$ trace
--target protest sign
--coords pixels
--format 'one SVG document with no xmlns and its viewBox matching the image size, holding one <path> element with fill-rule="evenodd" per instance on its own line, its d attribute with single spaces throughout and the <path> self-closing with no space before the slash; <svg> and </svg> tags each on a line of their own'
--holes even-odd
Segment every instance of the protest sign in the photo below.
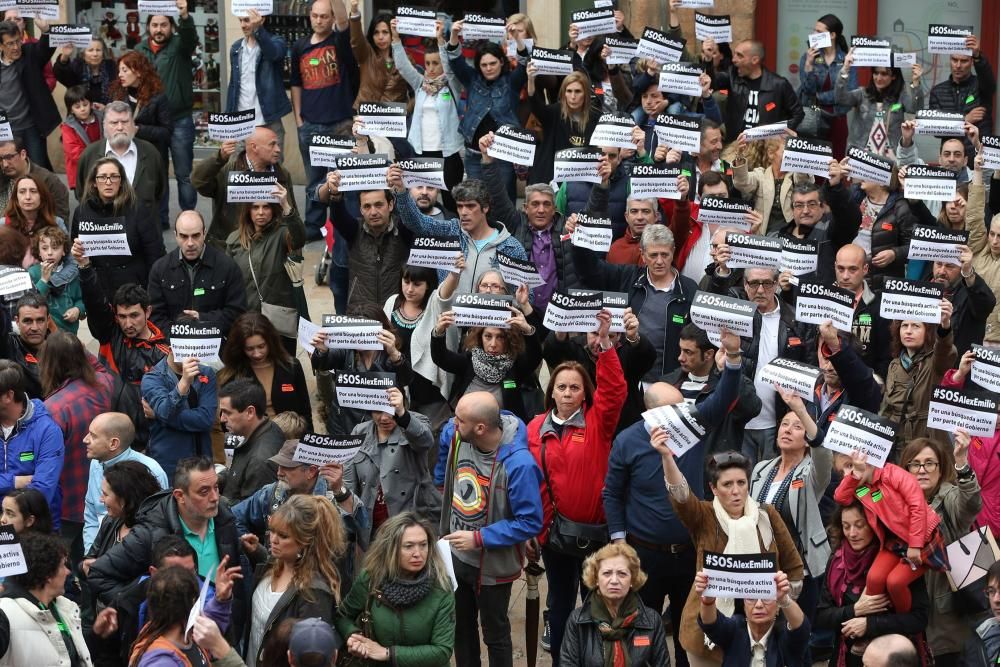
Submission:
<svg viewBox="0 0 1000 667">
<path fill-rule="evenodd" d="M 637 53 L 639 41 L 635 39 L 608 36 L 605 40 L 605 45 L 610 52 L 606 60 L 606 65 L 625 65 L 630 64 L 633 59 L 637 57 Z"/>
<path fill-rule="evenodd" d="M 700 78 L 703 71 L 698 67 L 690 64 L 677 62 L 667 62 L 661 66 L 658 89 L 663 92 L 700 98 L 702 90 Z"/>
<path fill-rule="evenodd" d="M 904 185 L 904 196 L 908 199 L 927 199 L 947 202 L 955 199 L 957 187 L 957 173 L 946 168 L 921 165 L 906 166 L 906 175 Z"/>
<path fill-rule="evenodd" d="M 728 232 L 725 238 L 726 244 L 729 248 L 731 255 L 727 265 L 730 269 L 741 268 L 769 268 L 776 269 L 780 266 L 782 254 L 782 244 L 779 238 Z"/>
<path fill-rule="evenodd" d="M 694 9 L 706 9 L 714 7 L 714 0 L 680 0 L 677 8 Z"/>
<path fill-rule="evenodd" d="M 256 114 L 254 109 L 230 113 L 224 112 L 210 112 L 208 120 L 208 132 L 210 140 L 219 141 L 240 141 L 250 137 L 256 126 Z"/>
<path fill-rule="evenodd" d="M 978 385 L 990 391 L 1000 393 L 1000 351 L 973 344 L 972 349 L 975 355 L 971 370 L 971 380 Z"/>
<path fill-rule="evenodd" d="M 321 466 L 331 463 L 345 464 L 351 461 L 360 449 L 364 441 L 364 435 L 328 435 L 316 433 L 305 433 L 299 440 L 293 455 L 293 461 L 310 465 Z"/>
<path fill-rule="evenodd" d="M 607 310 L 611 315 L 610 333 L 619 333 L 625 331 L 624 322 L 624 314 L 626 309 L 629 308 L 629 298 L 627 293 L 600 291 L 573 289 L 569 289 L 568 293 L 572 296 L 590 297 L 596 295 L 600 295 L 602 299 L 602 309 Z M 594 331 L 598 327 L 596 320 Z"/>
<path fill-rule="evenodd" d="M 714 294 L 699 290 L 695 295 L 690 310 L 691 322 L 704 330 L 715 345 L 720 345 L 720 333 L 723 326 L 731 332 L 739 336 L 753 337 L 753 317 L 757 309 L 753 302 L 722 295 Z"/>
<path fill-rule="evenodd" d="M 77 235 L 84 248 L 84 252 L 88 257 L 105 256 L 131 256 L 125 225 L 125 217 L 109 218 L 83 219 L 77 221 Z"/>
<path fill-rule="evenodd" d="M 531 50 L 530 62 L 536 66 L 538 75 L 546 75 L 565 76 L 573 72 L 573 52 L 568 50 L 556 50 L 537 47 L 533 47 Z"/>
<path fill-rule="evenodd" d="M 965 137 L 965 122 L 963 113 L 941 111 L 936 109 L 921 109 L 916 112 L 916 123 L 915 134 L 920 135 Z"/>
<path fill-rule="evenodd" d="M 941 286 L 931 282 L 901 280 L 903 279 L 887 278 L 884 283 L 880 311 L 880 316 L 885 319 L 894 320 L 907 320 L 918 321 L 933 324 L 939 324 L 941 319 L 941 301 L 943 294 Z"/>
<path fill-rule="evenodd" d="M 444 179 L 444 158 L 430 157 L 415 157 L 399 160 L 398 164 L 402 170 L 403 185 L 407 188 L 422 186 L 427 186 L 444 190 L 448 189 Z"/>
<path fill-rule="evenodd" d="M 141 16 L 164 16 L 178 18 L 180 13 L 175 0 L 138 0 L 137 8 Z"/>
<path fill-rule="evenodd" d="M 0 530 L 0 577 L 7 577 L 28 572 L 27 565 L 20 542 L 13 525 L 1 525 Z"/>
<path fill-rule="evenodd" d="M 512 316 L 513 297 L 509 295 L 485 294 L 459 294 L 454 297 L 452 303 L 452 310 L 455 314 L 455 325 L 462 327 L 487 327 L 510 328 L 508 321 Z"/>
<path fill-rule="evenodd" d="M 696 152 L 700 151 L 701 141 L 701 124 L 699 119 L 665 113 L 657 115 L 654 127 L 659 143 L 681 151 Z"/>
<path fill-rule="evenodd" d="M 436 25 L 437 15 L 434 9 L 410 6 L 396 6 L 396 29 L 399 34 L 430 38 L 436 37 Z"/>
<path fill-rule="evenodd" d="M 706 429 L 691 412 L 690 406 L 685 403 L 666 405 L 651 409 L 641 413 L 646 426 L 648 432 L 657 427 L 665 428 L 669 436 L 667 444 L 675 456 L 682 456 L 698 444 L 706 433 Z"/>
<path fill-rule="evenodd" d="M 873 413 L 846 404 L 839 409 L 824 438 L 823 446 L 833 451 L 849 455 L 855 450 L 868 456 L 868 463 L 878 468 L 883 468 L 893 447 L 898 427 L 896 423 Z"/>
<path fill-rule="evenodd" d="M 506 21 L 504 17 L 489 14 L 470 12 L 466 12 L 463 19 L 462 36 L 464 40 L 479 40 L 502 41 L 506 36 Z"/>
<path fill-rule="evenodd" d="M 189 612 L 184 632 L 185 637 L 189 635 L 193 628 L 198 617 L 203 614 L 207 599 L 209 589 L 214 575 L 214 571 L 209 573 L 209 575 L 204 577 L 204 581 L 201 584 L 198 597 Z"/>
<path fill-rule="evenodd" d="M 297 329 L 297 341 L 310 356 L 314 352 L 315 348 L 312 343 L 315 334 L 324 330 L 321 327 L 300 316 Z"/>
<path fill-rule="evenodd" d="M 848 162 L 851 178 L 856 181 L 866 181 L 882 185 L 889 186 L 891 182 L 894 162 L 889 159 L 853 146 L 848 146 Z"/>
<path fill-rule="evenodd" d="M 336 158 L 336 168 L 341 178 L 339 188 L 340 192 L 368 190 L 381 190 L 387 187 L 387 173 L 391 163 L 387 154 L 347 154 Z"/>
<path fill-rule="evenodd" d="M 775 358 L 762 368 L 759 375 L 760 382 L 778 386 L 783 389 L 794 393 L 806 401 L 816 401 L 815 389 L 822 372 L 820 368 L 794 360 L 779 358 Z"/>
<path fill-rule="evenodd" d="M 579 332 L 584 333 L 594 331 L 597 326 L 597 316 L 603 306 L 603 298 L 599 292 L 586 296 L 575 296 L 557 291 L 552 294 L 546 309 L 543 324 L 549 331 L 564 332 Z"/>
<path fill-rule="evenodd" d="M 455 273 L 459 272 L 455 266 L 457 257 L 462 251 L 459 236 L 445 238 L 439 237 L 418 237 L 414 239 L 407 263 L 409 265 L 449 271 Z"/>
<path fill-rule="evenodd" d="M 603 180 L 597 172 L 604 154 L 600 148 L 588 148 L 570 148 L 555 152 L 554 161 L 553 179 L 557 182 L 582 182 L 599 183 Z"/>
<path fill-rule="evenodd" d="M 837 329 L 848 333 L 852 331 L 853 316 L 855 307 L 855 295 L 849 290 L 833 285 L 825 285 L 817 282 L 801 281 L 796 301 L 795 316 L 797 321 L 809 324 L 821 324 L 827 320 L 832 320 L 833 326 Z"/>
<path fill-rule="evenodd" d="M 357 141 L 351 136 L 324 134 L 313 134 L 310 139 L 309 148 L 309 159 L 312 167 L 322 167 L 336 170 L 338 158 L 352 153 Z"/>
<path fill-rule="evenodd" d="M 698 12 L 695 13 L 695 35 L 697 40 L 713 40 L 717 43 L 732 43 L 732 24 L 730 14 L 720 15 L 709 15 Z"/>
<path fill-rule="evenodd" d="M 748 216 L 754 209 L 752 203 L 741 199 L 734 199 L 711 196 L 703 196 L 699 202 L 698 221 L 704 224 L 716 224 L 728 228 L 733 228 L 742 231 L 749 232 L 752 223 Z"/>
<path fill-rule="evenodd" d="M 782 254 L 780 270 L 789 272 L 794 276 L 801 276 L 816 271 L 818 263 L 818 243 L 808 241 L 793 241 L 787 238 L 782 238 Z"/>
<path fill-rule="evenodd" d="M 571 23 L 577 27 L 578 31 L 577 39 L 581 40 L 608 34 L 617 34 L 617 28 L 613 8 L 596 8 L 594 9 L 585 9 L 571 12 Z"/>
<path fill-rule="evenodd" d="M 764 140 L 773 136 L 786 136 L 788 133 L 787 121 L 780 122 L 748 128 L 744 129 L 744 135 L 747 142 Z"/>
<path fill-rule="evenodd" d="M 796 172 L 809 174 L 823 178 L 829 177 L 830 163 L 833 159 L 832 146 L 831 142 L 821 140 L 796 137 L 790 137 L 786 140 L 780 169 L 785 172 Z"/>
<path fill-rule="evenodd" d="M 928 52 L 932 54 L 951 54 L 967 56 L 973 56 L 972 50 L 966 46 L 966 38 L 974 34 L 972 26 L 965 26 L 941 24 L 929 24 L 927 32 L 928 37 L 927 42 Z"/>
<path fill-rule="evenodd" d="M 534 134 L 529 131 L 518 128 L 511 125 L 502 125 L 494 131 L 494 139 L 487 152 L 488 156 L 505 161 L 524 166 L 532 166 L 535 160 L 536 140 Z"/>
<path fill-rule="evenodd" d="M 648 26 L 643 29 L 637 49 L 636 56 L 643 58 L 651 58 L 660 63 L 678 62 L 681 58 L 686 40 L 682 39 L 675 39 L 669 36 L 664 32 Z"/>
<path fill-rule="evenodd" d="M 618 112 L 609 112 L 600 115 L 589 140 L 589 145 L 604 147 L 616 147 L 630 149 L 634 149 L 635 145 L 632 140 L 632 133 L 636 125 L 631 115 Z"/>
<path fill-rule="evenodd" d="M 809 34 L 808 37 L 809 48 L 819 50 L 827 48 L 832 46 L 832 38 L 830 33 L 826 31 L 822 32 Z"/>
<path fill-rule="evenodd" d="M 1000 169 L 1000 136 L 995 136 L 987 135 L 979 137 L 983 148 L 980 153 L 984 160 L 984 168 L 997 170 Z"/>
<path fill-rule="evenodd" d="M 959 247 L 967 245 L 969 232 L 965 230 L 955 230 L 926 225 L 915 225 L 913 230 L 908 257 L 909 261 L 922 260 L 933 262 L 938 261 L 959 266 L 961 265 L 961 251 Z"/>
<path fill-rule="evenodd" d="M 243 18 L 249 16 L 249 11 L 255 10 L 262 16 L 267 16 L 273 13 L 273 0 L 230 0 L 231 4 L 230 6 L 232 15 L 238 18 Z"/>
<path fill-rule="evenodd" d="M 366 411 L 378 411 L 393 413 L 395 409 L 389 404 L 387 391 L 395 386 L 395 373 L 365 372 L 343 372 L 337 371 L 335 376 L 337 404 L 342 408 L 355 408 Z"/>
<path fill-rule="evenodd" d="M 900 68 L 911 68 L 918 63 L 918 52 L 897 52 L 893 51 L 893 67 Z"/>
<path fill-rule="evenodd" d="M 956 428 L 964 428 L 971 436 L 992 437 L 996 430 L 998 403 L 995 393 L 966 390 L 938 386 L 933 389 L 928 409 L 927 428 L 942 430 L 947 433 L 954 433 Z"/>
<path fill-rule="evenodd" d="M 22 293 L 34 289 L 34 285 L 29 273 L 19 266 L 8 266 L 0 268 L 0 296 L 5 296 Z"/>
<path fill-rule="evenodd" d="M 404 103 L 387 102 L 381 103 L 366 102 L 359 105 L 357 117 L 361 124 L 357 131 L 360 135 L 389 138 L 407 138 L 407 109 Z"/>
<path fill-rule="evenodd" d="M 892 67 L 892 40 L 888 38 L 863 36 L 852 36 L 851 41 L 851 47 L 853 51 L 853 67 Z"/>
<path fill-rule="evenodd" d="M 530 261 L 515 258 L 501 252 L 497 252 L 498 268 L 506 284 L 518 286 L 526 285 L 530 288 L 538 287 L 545 284 L 535 264 Z"/>
<path fill-rule="evenodd" d="M 327 314 L 322 317 L 322 328 L 326 333 L 326 346 L 330 349 L 365 350 L 382 350 L 385 346 L 377 339 L 382 330 L 382 324 L 376 320 L 341 315 Z"/>
<path fill-rule="evenodd" d="M 703 573 L 708 576 L 708 585 L 703 593 L 706 597 L 774 600 L 777 596 L 776 585 L 777 562 L 775 554 L 769 552 L 745 554 L 726 554 L 704 551 Z"/>
<path fill-rule="evenodd" d="M 201 364 L 211 364 L 220 360 L 219 353 L 222 343 L 223 333 L 220 328 L 213 326 L 208 326 L 197 323 L 172 324 L 169 331 L 171 349 L 176 361 L 191 358 L 197 359 Z"/>
<path fill-rule="evenodd" d="M 12 128 L 5 113 L 0 112 L 0 141 L 13 141 L 14 137 Z"/>
<path fill-rule="evenodd" d="M 506 53 L 509 57 L 513 58 L 518 56 L 517 40 L 509 39 L 506 42 Z M 533 52 L 534 39 L 525 37 L 522 41 L 523 48 L 529 55 Z"/>
<path fill-rule="evenodd" d="M 272 172 L 229 171 L 227 179 L 226 203 L 246 203 L 261 202 L 278 203 L 278 197 L 273 193 L 278 182 L 277 174 Z"/>
<path fill-rule="evenodd" d="M 632 171 L 631 186 L 631 196 L 636 199 L 651 198 L 655 197 L 678 200 L 681 198 L 678 188 L 678 178 L 681 174 L 680 167 L 663 164 L 635 164 Z"/>
<path fill-rule="evenodd" d="M 78 49 L 85 49 L 89 47 L 90 43 L 94 38 L 90 26 L 85 25 L 61 24 L 49 25 L 49 46 L 56 49 L 66 46 L 72 46 Z"/>
<path fill-rule="evenodd" d="M 597 217 L 582 213 L 578 213 L 576 227 L 573 233 L 572 242 L 574 246 L 590 249 L 599 252 L 607 252 L 612 242 L 612 222 L 610 218 L 602 217 Z"/>
<path fill-rule="evenodd" d="M 60 4 L 59 0 L 16 0 L 15 5 L 19 11 L 22 18 L 33 18 L 47 20 L 58 20 L 60 17 Z M 175 7 L 176 13 L 176 3 L 172 3 Z"/>
</svg>

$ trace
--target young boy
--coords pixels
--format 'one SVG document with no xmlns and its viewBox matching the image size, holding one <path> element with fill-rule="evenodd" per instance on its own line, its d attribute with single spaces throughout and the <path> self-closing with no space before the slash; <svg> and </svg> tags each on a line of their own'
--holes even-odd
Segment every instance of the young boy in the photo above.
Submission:
<svg viewBox="0 0 1000 667">
<path fill-rule="evenodd" d="M 57 226 L 46 226 L 36 233 L 32 241 L 33 253 L 41 261 L 29 267 L 28 272 L 38 292 L 47 299 L 51 318 L 59 328 L 74 335 L 78 333 L 80 320 L 85 316 L 86 310 L 83 301 L 78 268 L 69 252 L 70 245 L 68 235 Z"/>
<path fill-rule="evenodd" d="M 77 165 L 81 154 L 90 143 L 100 140 L 103 136 L 103 125 L 101 112 L 97 111 L 86 96 L 88 86 L 76 85 L 67 89 L 64 98 L 65 105 L 69 112 L 61 127 L 67 179 L 69 189 L 75 188 Z"/>
</svg>

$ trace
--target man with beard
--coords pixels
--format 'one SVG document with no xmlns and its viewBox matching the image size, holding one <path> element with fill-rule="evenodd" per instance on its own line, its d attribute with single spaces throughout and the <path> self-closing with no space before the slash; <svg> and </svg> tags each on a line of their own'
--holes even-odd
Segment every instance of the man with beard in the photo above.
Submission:
<svg viewBox="0 0 1000 667">
<path fill-rule="evenodd" d="M 105 142 L 93 142 L 84 150 L 79 159 L 75 192 L 78 202 L 83 200 L 85 186 L 96 161 L 103 157 L 112 157 L 120 162 L 140 204 L 147 206 L 152 211 L 158 211 L 160 202 L 167 186 L 167 171 L 158 150 L 153 144 L 135 137 L 137 131 L 131 107 L 124 101 L 114 101 L 105 106 L 103 125 Z"/>
<path fill-rule="evenodd" d="M 25 294 L 16 302 L 14 321 L 19 325 L 16 334 L 10 326 L 10 321 L 3 317 L 3 328 L 7 330 L 0 335 L 0 358 L 9 359 L 18 364 L 24 371 L 24 389 L 30 398 L 43 399 L 39 368 L 38 353 L 48 333 L 49 310 L 46 298 L 33 291 Z"/>
<path fill-rule="evenodd" d="M 424 185 L 420 185 L 409 188 L 410 195 L 413 199 L 421 213 L 437 220 L 444 221 L 454 217 L 454 213 L 439 206 L 439 189 L 432 186 Z"/>
<path fill-rule="evenodd" d="M 747 40 L 733 45 L 732 66 L 729 71 L 718 74 L 713 82 L 713 89 L 729 91 L 729 102 L 723 119 L 729 139 L 733 140 L 748 128 L 786 121 L 791 129 L 797 128 L 804 118 L 804 112 L 795 90 L 787 80 L 779 75 L 766 69 L 764 65 L 765 54 L 764 47 L 760 42 Z"/>
<path fill-rule="evenodd" d="M 961 253 L 961 266 L 938 261 L 934 262 L 932 280 L 943 288 L 945 298 L 952 302 L 954 309 L 952 317 L 956 348 L 960 356 L 970 349 L 973 343 L 979 343 L 984 339 L 987 320 L 997 303 L 995 294 L 986 282 L 978 276 L 973 265 L 973 254 L 969 246 L 959 246 Z"/>
</svg>

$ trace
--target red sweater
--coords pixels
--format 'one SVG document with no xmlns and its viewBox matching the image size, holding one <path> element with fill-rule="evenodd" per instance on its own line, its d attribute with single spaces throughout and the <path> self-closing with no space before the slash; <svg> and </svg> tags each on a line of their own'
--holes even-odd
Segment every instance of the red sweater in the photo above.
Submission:
<svg viewBox="0 0 1000 667">
<path fill-rule="evenodd" d="M 932 510 L 915 478 L 904 469 L 888 462 L 883 469 L 875 469 L 871 483 L 867 485 L 868 492 L 857 493 L 860 482 L 852 475 L 845 476 L 834 493 L 835 500 L 842 505 L 850 505 L 857 497 L 864 506 L 866 517 L 884 548 L 887 529 L 906 542 L 909 547 L 922 548 L 929 542 L 940 521 L 938 514 Z"/>
<path fill-rule="evenodd" d="M 570 420 L 563 426 L 561 439 L 551 427 L 551 410 L 536 416 L 528 426 L 528 444 L 539 468 L 545 471 L 541 458 L 542 438 L 546 443 L 545 456 L 548 476 L 561 514 L 574 522 L 597 524 L 605 522 L 602 495 L 614 433 L 628 390 L 621 364 L 615 349 L 599 354 L 596 366 L 596 389 L 592 404 L 584 409 L 583 426 L 573 424 L 579 417 Z M 539 537 L 540 542 L 546 543 L 548 529 L 554 515 L 549 487 L 543 479 L 540 489 L 544 511 L 543 530 Z"/>
</svg>

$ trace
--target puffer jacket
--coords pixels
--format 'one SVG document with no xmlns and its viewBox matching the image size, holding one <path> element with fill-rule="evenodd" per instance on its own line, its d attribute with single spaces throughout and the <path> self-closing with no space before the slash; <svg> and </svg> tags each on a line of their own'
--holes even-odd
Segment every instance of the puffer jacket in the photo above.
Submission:
<svg viewBox="0 0 1000 667">
<path fill-rule="evenodd" d="M 61 131 L 64 155 L 64 161 L 68 188 L 75 191 L 79 159 L 84 150 L 92 142 L 84 126 L 73 114 L 69 112 L 61 126 Z M 92 113 L 95 117 L 103 139 L 103 112 L 92 109 Z"/>
<path fill-rule="evenodd" d="M 848 145 L 863 148 L 867 146 L 869 135 L 880 105 L 885 116 L 884 122 L 888 133 L 887 147 L 894 152 L 901 138 L 901 123 L 906 120 L 906 113 L 915 114 L 917 110 L 924 108 L 924 92 L 922 86 L 914 88 L 908 83 L 904 83 L 898 100 L 888 100 L 880 103 L 871 99 L 864 88 L 851 86 L 850 80 L 837 76 L 835 82 L 835 99 L 838 107 L 854 109 L 849 120 L 849 134 Z"/>
<path fill-rule="evenodd" d="M 371 45 L 367 40 L 360 15 L 350 18 L 350 45 L 360 71 L 360 85 L 353 107 L 356 112 L 360 103 L 367 102 L 398 102 L 407 103 L 409 99 L 409 87 L 396 65 L 388 62 L 378 56 Z"/>
<path fill-rule="evenodd" d="M 895 251 L 895 260 L 887 266 L 881 268 L 871 264 L 869 279 L 877 277 L 886 277 L 903 278 L 913 229 L 918 220 L 912 213 L 908 202 L 899 190 L 890 192 L 886 201 L 871 227 L 871 249 L 870 256 L 874 256 L 885 250 Z M 851 202 L 860 209 L 866 196 L 858 183 L 851 188 Z"/>
<path fill-rule="evenodd" d="M 85 640 L 79 605 L 63 596 L 58 596 L 48 608 L 40 608 L 35 599 L 28 591 L 10 581 L 4 587 L 9 588 L 0 599 L 0 611 L 3 615 L 9 634 L 0 663 L 1 667 L 18 667 L 31 664 L 40 667 L 59 667 L 71 665 L 69 653 L 65 643 L 67 636 L 71 639 L 78 657 L 77 665 L 81 667 L 92 667 L 93 663 Z M 58 611 L 59 621 L 51 610 L 53 607 Z M 60 637 L 60 630 L 66 633 Z"/>
<path fill-rule="evenodd" d="M 498 125 L 509 124 L 520 127 L 517 112 L 520 100 L 520 93 L 527 81 L 526 69 L 527 53 L 518 53 L 518 65 L 510 72 L 502 73 L 497 80 L 490 83 L 485 80 L 479 72 L 466 62 L 461 48 L 448 44 L 445 54 L 449 59 L 455 75 L 467 90 L 467 100 L 466 111 L 459 128 L 467 144 L 471 145 L 477 129 L 488 113 Z"/>
<path fill-rule="evenodd" d="M 952 329 L 942 336 L 940 330 L 934 349 L 920 352 L 913 359 L 909 371 L 904 368 L 898 356 L 890 364 L 885 383 L 885 390 L 879 414 L 900 424 L 890 460 L 897 460 L 904 446 L 914 438 L 928 437 L 927 419 L 930 399 L 933 388 L 940 383 L 946 371 L 954 365 L 957 356 Z"/>
<path fill-rule="evenodd" d="M 9 436 L 0 435 L 0 441 L 3 445 L 4 466 L 0 478 L 0 488 L 15 489 L 15 477 L 29 475 L 33 478 L 27 486 L 43 494 L 51 511 L 55 529 L 60 525 L 62 494 L 60 478 L 64 462 L 64 443 L 62 431 L 50 415 L 43 402 L 38 399 L 29 399 L 26 394 L 20 398 L 25 404 L 25 412 L 17 420 Z M 73 447 L 79 444 L 71 443 Z"/>
<path fill-rule="evenodd" d="M 754 198 L 754 209 L 763 216 L 765 223 L 768 221 L 775 197 L 773 173 L 770 168 L 759 167 L 749 171 L 747 160 L 738 158 L 732 163 L 733 177 L 733 184 L 745 198 Z M 786 222 L 792 222 L 791 192 L 795 185 L 814 183 L 815 177 L 809 174 L 796 172 L 785 175 L 780 188 L 780 197 L 782 212 Z M 767 227 L 766 232 L 776 231 Z"/>
<path fill-rule="evenodd" d="M 582 605 L 572 612 L 567 622 L 561 648 L 560 665 L 567 667 L 596 667 L 604 664 L 603 641 L 598 622 L 590 611 L 589 595 Z M 622 645 L 628 652 L 629 664 L 635 667 L 669 667 L 670 663 L 666 635 L 659 613 L 648 607 L 639 598 L 637 613 L 629 633 L 622 641 Z"/>
<path fill-rule="evenodd" d="M 951 76 L 933 86 L 930 91 L 928 101 L 928 108 L 948 112 L 956 112 L 965 115 L 977 107 L 985 107 L 986 112 L 983 118 L 975 124 L 979 129 L 981 136 L 990 134 L 993 128 L 993 103 L 997 88 L 994 70 L 983 53 L 973 58 L 973 72 L 961 82 L 956 83 Z M 968 137 L 962 137 L 966 148 L 966 155 L 974 155 L 975 151 Z"/>
<path fill-rule="evenodd" d="M 189 15 L 185 20 L 175 16 L 174 23 L 176 27 L 173 35 L 155 54 L 150 45 L 150 37 L 143 40 L 134 48 L 156 66 L 164 87 L 164 93 L 169 101 L 175 122 L 191 114 L 193 102 L 193 69 L 191 65 L 191 58 L 198 45 L 198 36 L 193 16 Z"/>
<path fill-rule="evenodd" d="M 246 289 L 248 311 L 260 311 L 262 298 L 267 303 L 289 307 L 296 307 L 294 287 L 284 265 L 288 255 L 304 246 L 306 240 L 305 227 L 298 212 L 293 207 L 292 211 L 278 221 L 272 221 L 259 237 L 252 241 L 249 249 L 243 247 L 240 242 L 239 230 L 232 232 L 227 239 L 227 252 L 234 260 L 242 273 Z"/>
</svg>

